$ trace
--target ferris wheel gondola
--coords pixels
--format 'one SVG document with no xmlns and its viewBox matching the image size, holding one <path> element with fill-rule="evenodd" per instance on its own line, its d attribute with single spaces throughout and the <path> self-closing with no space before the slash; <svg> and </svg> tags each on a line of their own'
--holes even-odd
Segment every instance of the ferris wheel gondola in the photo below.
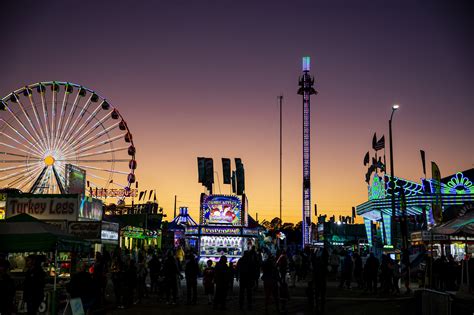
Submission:
<svg viewBox="0 0 474 315">
<path fill-rule="evenodd" d="M 136 151 L 131 133 L 126 122 L 118 110 L 96 92 L 80 85 L 67 82 L 50 81 L 37 83 L 23 87 L 7 95 L 0 100 L 0 188 L 13 188 L 32 193 L 64 193 L 66 189 L 66 164 L 85 170 L 89 189 L 102 189 L 117 188 L 128 190 L 135 181 L 135 171 L 137 164 L 135 157 Z"/>
</svg>

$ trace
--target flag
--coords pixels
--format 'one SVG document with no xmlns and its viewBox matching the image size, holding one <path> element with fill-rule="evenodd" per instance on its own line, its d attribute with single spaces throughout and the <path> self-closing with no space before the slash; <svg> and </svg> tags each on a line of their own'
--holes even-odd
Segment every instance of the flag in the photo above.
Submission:
<svg viewBox="0 0 474 315">
<path fill-rule="evenodd" d="M 352 219 L 353 221 L 356 216 L 356 208 L 354 207 L 352 207 Z"/>
<path fill-rule="evenodd" d="M 364 166 L 366 166 L 369 162 L 369 157 L 370 159 L 369 154 L 369 152 L 367 152 L 364 158 Z"/>
<path fill-rule="evenodd" d="M 442 210 L 441 189 L 441 176 L 439 168 L 435 162 L 432 162 L 432 176 L 434 191 L 435 199 L 433 203 L 432 204 L 432 212 L 436 223 L 438 224 L 442 222 Z"/>
<path fill-rule="evenodd" d="M 373 147 L 374 150 L 378 151 L 382 149 L 384 149 L 385 145 L 384 135 L 377 141 L 376 141 L 375 145 Z"/>
<path fill-rule="evenodd" d="M 423 173 L 426 179 L 426 172 L 425 157 L 425 152 L 424 150 L 420 150 L 421 157 L 423 170 Z"/>
<path fill-rule="evenodd" d="M 148 198 L 148 202 L 150 200 L 153 192 L 153 190 L 150 190 L 149 197 Z"/>
<path fill-rule="evenodd" d="M 377 137 L 375 132 L 373 137 L 372 144 L 372 148 L 375 149 L 377 142 Z"/>
<path fill-rule="evenodd" d="M 138 201 L 140 201 L 142 198 L 144 193 L 142 190 L 139 195 Z"/>
<path fill-rule="evenodd" d="M 157 200 L 156 197 L 156 190 L 154 190 L 154 200 L 155 204 Z"/>
</svg>

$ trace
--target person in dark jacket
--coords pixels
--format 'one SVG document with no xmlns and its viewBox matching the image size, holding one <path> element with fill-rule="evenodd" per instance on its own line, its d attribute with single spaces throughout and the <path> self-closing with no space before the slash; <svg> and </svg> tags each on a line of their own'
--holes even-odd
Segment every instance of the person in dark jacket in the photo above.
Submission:
<svg viewBox="0 0 474 315">
<path fill-rule="evenodd" d="M 199 271 L 199 267 L 195 257 L 192 253 L 187 255 L 187 261 L 185 267 L 185 274 L 187 294 L 187 303 L 195 305 L 197 301 L 197 279 Z"/>
<path fill-rule="evenodd" d="M 352 258 L 348 252 L 343 260 L 343 264 L 341 272 L 341 279 L 340 283 L 339 288 L 343 288 L 345 285 L 349 290 L 351 286 L 351 285 L 353 269 L 353 263 Z"/>
<path fill-rule="evenodd" d="M 12 314 L 14 306 L 15 289 L 14 282 L 7 272 L 8 270 L 8 266 L 7 261 L 2 260 L 0 263 L 0 314 L 5 315 Z"/>
<path fill-rule="evenodd" d="M 369 292 L 373 292 L 377 293 L 377 278 L 379 266 L 379 261 L 374 255 L 374 253 L 370 253 L 369 257 L 366 262 L 364 268 L 364 275 L 366 280 L 367 286 L 367 288 L 366 288 Z"/>
<path fill-rule="evenodd" d="M 166 296 L 167 304 L 177 304 L 177 293 L 178 289 L 177 282 L 178 276 L 180 276 L 180 272 L 178 267 L 178 263 L 174 256 L 172 251 L 169 251 L 163 267 L 164 280 L 164 284 L 166 292 Z M 172 300 L 169 299 L 172 297 Z"/>
<path fill-rule="evenodd" d="M 239 282 L 239 306 L 242 310 L 244 305 L 245 294 L 247 297 L 247 301 L 248 309 L 251 310 L 252 308 L 252 289 L 255 283 L 256 263 L 253 258 L 252 254 L 248 251 L 244 251 L 243 257 L 238 261 L 237 266 L 237 278 Z"/>
<path fill-rule="evenodd" d="M 363 283 L 362 279 L 363 275 L 362 276 L 363 270 L 362 259 L 358 253 L 355 253 L 353 257 L 354 259 L 354 277 L 357 284 L 357 288 L 360 289 L 362 288 Z"/>
<path fill-rule="evenodd" d="M 90 273 L 86 271 L 85 265 L 82 265 L 77 272 L 73 274 L 67 288 L 72 299 L 73 298 L 81 298 L 85 314 L 89 310 L 94 303 L 94 284 Z"/>
<path fill-rule="evenodd" d="M 126 270 L 124 276 L 125 280 L 124 285 L 125 283 L 125 290 L 126 294 L 124 297 L 124 304 L 128 307 L 132 305 L 134 301 L 134 296 L 137 285 L 138 280 L 137 277 L 137 270 L 134 258 L 129 261 L 129 265 Z"/>
<path fill-rule="evenodd" d="M 24 300 L 27 305 L 27 314 L 35 315 L 44 299 L 45 273 L 41 267 L 41 264 L 38 256 L 34 255 L 29 255 L 26 260 L 27 269 L 25 277 L 24 288 L 24 294 L 23 292 Z"/>
<path fill-rule="evenodd" d="M 232 273 L 227 264 L 227 258 L 224 254 L 223 256 L 221 256 L 219 261 L 216 265 L 215 270 L 214 279 L 216 286 L 216 291 L 214 301 L 214 309 L 218 309 L 219 307 L 224 310 L 226 309 L 226 303 L 227 295 L 229 288 L 230 280 L 232 276 Z"/>
<path fill-rule="evenodd" d="M 313 260 L 312 262 L 313 272 L 313 278 L 315 298 L 315 307 L 317 312 L 324 313 L 326 298 L 327 281 L 329 260 L 329 254 L 326 248 L 322 248 L 317 253 L 312 256 Z"/>
<path fill-rule="evenodd" d="M 279 301 L 278 284 L 280 280 L 280 275 L 277 268 L 274 257 L 270 254 L 268 258 L 263 262 L 262 267 L 262 279 L 264 288 L 265 300 L 265 313 L 268 313 L 271 300 L 273 299 L 273 302 L 276 307 L 276 311 L 279 313 L 280 312 Z"/>
</svg>

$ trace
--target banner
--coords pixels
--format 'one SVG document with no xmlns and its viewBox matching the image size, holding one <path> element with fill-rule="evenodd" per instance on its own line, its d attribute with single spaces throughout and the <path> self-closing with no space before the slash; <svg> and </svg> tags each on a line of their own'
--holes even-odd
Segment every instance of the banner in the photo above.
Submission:
<svg viewBox="0 0 474 315">
<path fill-rule="evenodd" d="M 93 240 L 100 241 L 101 237 L 101 226 L 102 226 L 101 222 L 93 222 L 77 221 L 75 222 L 69 222 L 68 227 L 68 232 L 82 239 L 89 240 Z"/>
<path fill-rule="evenodd" d="M 79 199 L 77 195 L 48 195 L 44 197 L 39 197 L 29 194 L 29 196 L 35 196 L 35 197 L 29 197 L 24 195 L 16 197 L 8 197 L 6 208 L 6 216 L 7 218 L 24 213 L 28 214 L 40 220 L 62 220 L 75 221 L 78 217 Z"/>
<path fill-rule="evenodd" d="M 432 205 L 432 210 L 435 221 L 438 224 L 442 222 L 442 210 L 441 189 L 441 176 L 439 168 L 435 162 L 432 162 L 432 171 L 433 189 L 434 189 L 433 193 L 435 196 L 435 200 Z"/>
</svg>

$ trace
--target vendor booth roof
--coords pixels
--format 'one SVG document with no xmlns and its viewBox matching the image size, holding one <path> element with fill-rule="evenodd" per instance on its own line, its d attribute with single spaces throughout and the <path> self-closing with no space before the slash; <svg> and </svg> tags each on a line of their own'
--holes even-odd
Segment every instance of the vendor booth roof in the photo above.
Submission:
<svg viewBox="0 0 474 315">
<path fill-rule="evenodd" d="M 470 236 L 474 235 L 474 211 L 470 211 L 464 215 L 457 218 L 451 220 L 439 226 L 432 229 L 432 233 L 436 234 L 453 235 L 463 235 Z"/>
<path fill-rule="evenodd" d="M 57 227 L 40 221 L 26 214 L 22 214 L 10 218 L 0 223 L 0 252 L 23 252 L 46 251 L 54 251 L 56 248 L 60 251 L 86 251 L 90 248 L 90 243 L 82 240 L 70 234 L 63 232 Z"/>
</svg>

